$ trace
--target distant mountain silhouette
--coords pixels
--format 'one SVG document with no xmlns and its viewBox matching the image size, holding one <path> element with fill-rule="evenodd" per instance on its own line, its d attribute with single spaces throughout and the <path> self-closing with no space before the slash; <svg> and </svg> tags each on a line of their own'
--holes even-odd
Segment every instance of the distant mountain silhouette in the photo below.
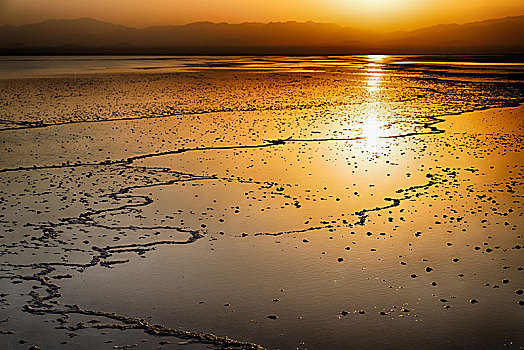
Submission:
<svg viewBox="0 0 524 350">
<path fill-rule="evenodd" d="M 136 29 L 87 18 L 60 20 L 49 20 L 41 23 L 18 26 L 0 26 L 0 54 L 35 54 L 46 53 L 69 54 L 123 53 L 136 54 L 263 54 L 318 54 L 327 53 L 338 54 L 349 53 L 465 53 L 477 54 L 488 53 L 503 53 L 524 54 L 524 15 L 464 24 L 439 25 L 407 32 L 382 33 L 377 31 L 356 29 L 328 23 L 300 22 L 245 23 L 239 24 L 200 22 L 184 25 L 158 26 Z"/>
<path fill-rule="evenodd" d="M 387 43 L 391 47 L 398 45 L 408 49 L 410 47 L 427 49 L 433 47 L 447 48 L 455 51 L 459 53 L 463 52 L 472 51 L 492 50 L 504 53 L 504 50 L 509 50 L 515 53 L 524 53 L 524 16 L 519 16 L 488 20 L 477 22 L 468 23 L 461 25 L 456 24 L 440 25 L 420 29 L 409 32 L 397 32 L 385 36 Z"/>
</svg>

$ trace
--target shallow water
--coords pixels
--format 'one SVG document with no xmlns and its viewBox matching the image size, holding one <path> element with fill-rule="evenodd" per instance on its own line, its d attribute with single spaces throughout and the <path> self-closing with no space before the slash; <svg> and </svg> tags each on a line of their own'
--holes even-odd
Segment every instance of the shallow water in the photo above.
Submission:
<svg viewBox="0 0 524 350">
<path fill-rule="evenodd" d="M 522 204 L 524 159 L 523 65 L 512 57 L 346 56 L 340 57 L 122 57 L 2 58 L 0 86 L 1 268 L 0 338 L 10 348 L 26 348 L 34 343 L 43 348 L 205 348 L 337 349 L 344 348 L 495 348 L 524 346 L 520 324 L 523 320 Z"/>
</svg>

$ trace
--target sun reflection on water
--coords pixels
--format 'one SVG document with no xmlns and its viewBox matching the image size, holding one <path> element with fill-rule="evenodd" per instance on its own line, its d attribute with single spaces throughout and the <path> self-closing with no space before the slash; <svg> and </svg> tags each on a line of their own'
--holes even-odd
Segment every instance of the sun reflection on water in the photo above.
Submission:
<svg viewBox="0 0 524 350">
<path fill-rule="evenodd" d="M 383 140 L 380 138 L 381 128 L 381 124 L 377 116 L 377 107 L 373 102 L 377 101 L 370 101 L 372 103 L 365 109 L 369 109 L 367 115 L 363 120 L 362 132 L 362 136 L 365 137 L 366 149 L 373 152 L 379 151 Z M 382 55 L 369 55 L 367 58 L 369 62 L 366 67 L 366 76 L 364 82 L 364 87 L 368 92 L 375 93 L 382 90 L 383 78 L 384 74 L 382 61 L 388 56 Z"/>
<path fill-rule="evenodd" d="M 362 132 L 362 136 L 365 137 L 366 147 L 369 151 L 377 151 L 382 141 L 380 137 L 381 129 L 381 125 L 378 119 L 374 116 L 370 116 L 363 121 Z"/>
<path fill-rule="evenodd" d="M 366 85 L 365 87 L 367 91 L 372 92 L 377 92 L 381 90 L 382 89 L 381 85 L 382 81 L 382 73 L 378 72 L 373 72 L 368 75 L 366 81 L 365 80 Z"/>
<path fill-rule="evenodd" d="M 366 66 L 366 80 L 364 81 L 365 85 L 365 89 L 369 92 L 379 92 L 382 88 L 382 82 L 384 73 L 382 68 L 383 66 L 382 62 L 386 56 L 382 55 L 370 55 L 366 57 L 368 58 L 369 62 Z"/>
<path fill-rule="evenodd" d="M 384 60 L 387 56 L 385 55 L 368 55 L 367 58 L 371 61 L 376 62 L 380 62 Z"/>
<path fill-rule="evenodd" d="M 398 134 L 398 131 L 391 120 L 391 115 L 384 111 L 382 107 L 379 103 L 370 103 L 365 107 L 366 111 L 365 113 L 361 115 L 359 122 L 359 132 L 358 136 L 363 139 L 360 144 L 361 150 L 370 155 L 375 156 L 388 153 L 390 148 L 394 142 L 394 135 Z"/>
</svg>

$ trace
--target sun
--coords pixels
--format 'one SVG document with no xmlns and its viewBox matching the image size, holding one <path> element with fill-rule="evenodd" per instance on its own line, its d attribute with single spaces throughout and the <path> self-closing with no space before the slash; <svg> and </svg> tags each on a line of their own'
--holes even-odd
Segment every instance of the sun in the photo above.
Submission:
<svg viewBox="0 0 524 350">
<path fill-rule="evenodd" d="M 376 7 L 388 5 L 392 5 L 395 3 L 402 2 L 401 0 L 397 1 L 387 0 L 356 0 L 352 1 L 342 0 L 334 0 L 335 3 L 340 6 L 347 7 L 357 8 Z"/>
<path fill-rule="evenodd" d="M 367 17 L 371 16 L 370 19 L 375 19 L 382 18 L 380 19 L 390 18 L 395 15 L 405 13 L 417 8 L 420 8 L 422 1 L 418 0 L 355 0 L 351 1 L 345 0 L 331 0 L 332 7 L 338 11 L 341 11 L 350 14 L 364 15 Z"/>
</svg>

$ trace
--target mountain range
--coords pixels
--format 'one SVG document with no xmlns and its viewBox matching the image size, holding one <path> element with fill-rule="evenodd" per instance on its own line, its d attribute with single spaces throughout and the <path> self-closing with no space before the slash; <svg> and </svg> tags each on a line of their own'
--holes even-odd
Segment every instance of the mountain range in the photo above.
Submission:
<svg viewBox="0 0 524 350">
<path fill-rule="evenodd" d="M 198 22 L 183 25 L 155 26 L 137 29 L 88 18 L 49 20 L 39 23 L 16 26 L 6 25 L 0 27 L 0 54 L 272 54 L 350 54 L 354 53 L 457 54 L 524 54 L 524 15 L 462 24 L 445 24 L 410 31 L 384 32 L 357 29 L 329 23 L 303 22 L 244 23 L 238 24 Z"/>
</svg>

